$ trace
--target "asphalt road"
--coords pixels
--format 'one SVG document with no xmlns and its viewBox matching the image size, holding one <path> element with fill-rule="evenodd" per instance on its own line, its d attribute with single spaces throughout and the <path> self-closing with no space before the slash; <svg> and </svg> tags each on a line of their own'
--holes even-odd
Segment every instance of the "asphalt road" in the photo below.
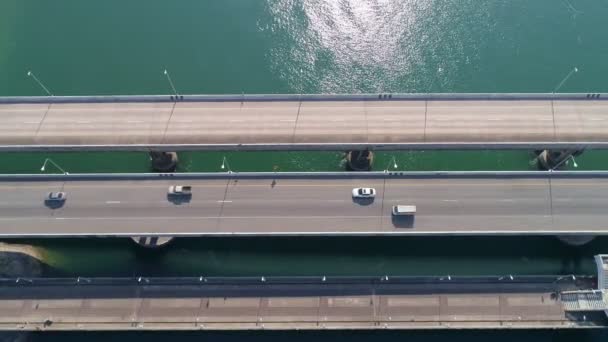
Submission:
<svg viewBox="0 0 608 342">
<path fill-rule="evenodd" d="M 391 101 L 221 102 L 135 103 L 64 103 L 42 104 L 0 104 L 0 150 L 35 150 L 50 146 L 62 146 L 68 149 L 89 149 L 101 145 L 119 147 L 169 146 L 174 150 L 212 147 L 230 149 L 280 149 L 284 148 L 321 149 L 333 149 L 351 144 L 379 148 L 387 144 L 407 145 L 411 148 L 445 148 L 451 146 L 498 144 L 512 144 L 531 143 L 546 146 L 550 143 L 608 143 L 608 101 L 589 100 L 579 101 L 520 100 L 515 101 Z"/>
<path fill-rule="evenodd" d="M 605 317 L 599 316 L 596 321 L 590 313 L 585 323 L 577 314 L 567 314 L 557 293 L 562 286 L 555 284 L 514 284 L 502 283 L 479 285 L 420 284 L 416 285 L 385 284 L 367 285 L 332 284 L 234 285 L 133 285 L 94 285 L 48 286 L 22 285 L 3 287 L 0 293 L 0 330 L 133 330 L 184 329 L 348 329 L 493 328 L 567 328 L 605 324 Z"/>
<path fill-rule="evenodd" d="M 173 202 L 167 196 L 167 188 L 175 183 L 167 180 L 133 181 L 0 182 L 0 237 L 41 236 L 139 236 L 143 235 L 194 236 L 219 235 L 350 235 L 415 234 L 427 235 L 560 234 L 608 234 L 608 178 L 552 178 L 466 179 L 450 178 L 404 179 L 297 179 L 181 180 L 176 183 L 194 186 L 191 201 Z M 398 204 L 418 206 L 415 219 L 391 217 L 391 207 Z M 63 207 L 55 208 L 45 205 L 44 198 L 48 191 L 65 191 L 68 198 Z M 375 187 L 378 193 L 374 201 L 352 200 L 352 187 Z"/>
</svg>

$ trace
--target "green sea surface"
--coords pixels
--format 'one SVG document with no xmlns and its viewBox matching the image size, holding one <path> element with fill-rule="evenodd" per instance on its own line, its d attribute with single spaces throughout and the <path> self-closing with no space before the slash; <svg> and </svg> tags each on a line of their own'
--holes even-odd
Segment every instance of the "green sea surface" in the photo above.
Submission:
<svg viewBox="0 0 608 342">
<path fill-rule="evenodd" d="M 596 0 L 182 0 L 0 0 L 0 96 L 45 95 L 42 89 L 26 72 L 31 71 L 55 95 L 124 94 L 165 94 L 172 91 L 163 72 L 167 68 L 179 93 L 212 94 L 235 93 L 518 92 L 552 92 L 576 66 L 579 71 L 565 81 L 558 92 L 608 92 L 608 50 L 606 24 L 608 1 Z M 119 275 L 132 274 L 195 274 L 225 275 L 282 274 L 427 274 L 550 273 L 593 272 L 592 254 L 608 251 L 608 240 L 601 238 L 584 247 L 569 247 L 553 238 L 455 238 L 417 239 L 405 238 L 197 239 L 177 240 L 159 252 L 139 249 L 128 240 L 26 240 L 41 249 L 56 274 Z M 256 153 L 180 153 L 179 171 L 219 171 L 225 156 L 233 171 L 336 171 L 344 168 L 342 151 L 330 152 Z M 400 170 L 536 170 L 533 151 L 430 151 L 422 152 L 379 152 L 374 169 L 391 168 L 394 158 Z M 144 153 L 0 153 L 0 173 L 37 173 L 47 157 L 69 172 L 149 172 L 148 156 Z M 489 338 L 503 341 L 529 336 L 529 341 L 558 341 L 561 336 L 597 341 L 606 339 L 604 335 L 546 332 L 486 334 L 460 332 L 461 340 L 480 341 Z M 580 170 L 607 169 L 606 152 L 589 150 L 575 160 Z M 381 340 L 445 340 L 457 334 L 383 334 Z M 316 334 L 271 334 L 271 340 L 321 338 Z M 323 335 L 323 339 L 372 339 L 374 335 L 337 335 Z M 212 339 L 237 340 L 246 335 L 219 335 Z M 207 335 L 184 334 L 181 338 L 211 338 Z M 246 337 L 267 340 L 265 333 Z M 44 172 L 63 172 L 51 165 Z"/>
</svg>

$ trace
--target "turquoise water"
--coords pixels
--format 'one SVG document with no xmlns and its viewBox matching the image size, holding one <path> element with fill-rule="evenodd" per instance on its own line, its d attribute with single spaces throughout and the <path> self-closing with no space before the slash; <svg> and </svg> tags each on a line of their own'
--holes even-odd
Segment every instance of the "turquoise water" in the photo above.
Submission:
<svg viewBox="0 0 608 342">
<path fill-rule="evenodd" d="M 551 92 L 575 65 L 579 70 L 560 90 L 565 92 L 608 91 L 606 82 L 608 46 L 605 42 L 604 20 L 608 13 L 608 2 L 593 0 L 486 0 L 427 0 L 377 1 L 339 0 L 211 1 L 109 0 L 96 2 L 71 0 L 3 0 L 0 5 L 0 95 L 42 95 L 42 90 L 25 75 L 29 69 L 56 95 L 169 93 L 170 89 L 162 70 L 168 69 L 178 90 L 183 93 L 237 93 L 422 92 Z"/>
</svg>

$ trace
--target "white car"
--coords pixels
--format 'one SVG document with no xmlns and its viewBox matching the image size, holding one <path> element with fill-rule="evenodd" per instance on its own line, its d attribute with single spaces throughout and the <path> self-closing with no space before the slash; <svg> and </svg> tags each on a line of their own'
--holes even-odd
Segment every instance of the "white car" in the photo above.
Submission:
<svg viewBox="0 0 608 342">
<path fill-rule="evenodd" d="M 374 198 L 376 194 L 376 190 L 373 188 L 356 188 L 352 190 L 352 197 L 355 198 Z"/>
</svg>

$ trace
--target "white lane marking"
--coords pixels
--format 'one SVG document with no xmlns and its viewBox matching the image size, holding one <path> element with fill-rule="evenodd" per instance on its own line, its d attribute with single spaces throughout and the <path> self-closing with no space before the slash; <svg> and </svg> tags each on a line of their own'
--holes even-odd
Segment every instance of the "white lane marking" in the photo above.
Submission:
<svg viewBox="0 0 608 342">
<path fill-rule="evenodd" d="M 127 123 L 144 123 L 144 121 L 138 120 L 131 120 L 127 121 Z"/>
<path fill-rule="evenodd" d="M 28 124 L 38 124 L 41 122 L 39 121 L 25 121 L 21 123 Z"/>
<path fill-rule="evenodd" d="M 354 216 L 349 216 L 166 216 L 126 217 L 54 217 L 54 219 L 67 220 L 145 220 L 151 220 L 149 219 L 158 220 L 158 219 L 165 220 L 184 220 L 207 219 L 248 219 L 246 220 L 253 219 L 342 219 L 365 218 L 374 219 L 382 217 L 386 217 L 389 215 L 358 216 Z M 21 217 L 0 217 L 0 221 L 18 221 L 23 220 L 27 221 L 32 220 L 48 220 L 48 217 L 29 217 L 25 218 Z"/>
<path fill-rule="evenodd" d="M 515 200 L 513 199 L 499 199 L 498 202 L 515 202 Z"/>
<path fill-rule="evenodd" d="M 109 204 L 119 204 L 122 202 L 118 201 L 107 201 L 104 203 Z"/>
<path fill-rule="evenodd" d="M 443 199 L 442 202 L 459 202 L 459 200 L 449 199 Z"/>
<path fill-rule="evenodd" d="M 215 202 L 219 203 L 231 203 L 234 201 L 230 200 L 219 200 Z"/>
<path fill-rule="evenodd" d="M 297 120 L 293 119 L 282 119 L 278 121 L 282 122 L 294 122 Z"/>
<path fill-rule="evenodd" d="M 330 121 L 335 122 L 343 122 L 346 120 L 344 119 L 333 119 Z"/>
<path fill-rule="evenodd" d="M 550 121 L 553 119 L 549 118 L 538 118 L 535 120 L 540 121 Z"/>
<path fill-rule="evenodd" d="M 592 118 L 589 120 L 594 121 L 603 121 L 606 119 L 602 118 Z"/>
<path fill-rule="evenodd" d="M 230 122 L 243 122 L 246 120 L 235 119 L 231 119 Z"/>
<path fill-rule="evenodd" d="M 91 121 L 76 121 L 77 124 L 87 124 L 91 123 Z"/>
<path fill-rule="evenodd" d="M 487 118 L 488 121 L 502 121 L 505 119 L 499 118 Z"/>
</svg>

